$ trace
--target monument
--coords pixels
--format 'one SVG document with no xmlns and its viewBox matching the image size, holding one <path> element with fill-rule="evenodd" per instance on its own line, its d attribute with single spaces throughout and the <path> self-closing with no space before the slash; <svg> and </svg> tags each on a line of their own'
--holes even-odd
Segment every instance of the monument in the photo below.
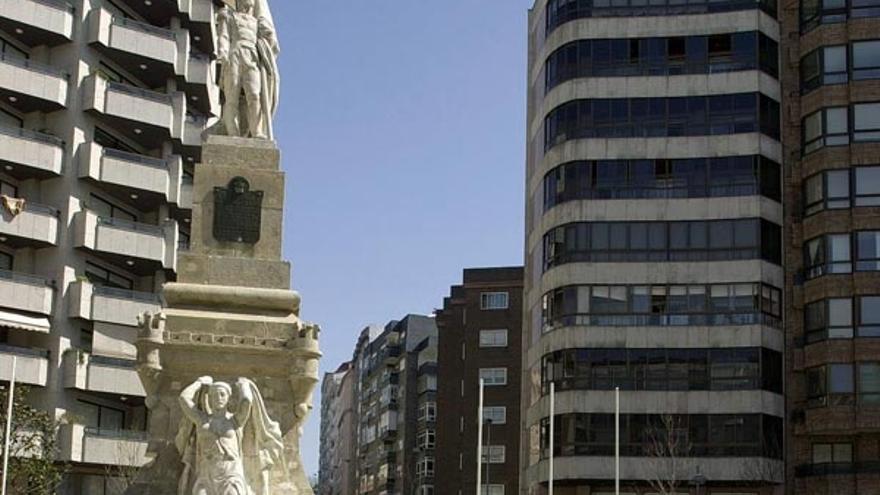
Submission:
<svg viewBox="0 0 880 495">
<path fill-rule="evenodd" d="M 194 176 L 191 250 L 178 253 L 178 281 L 163 286 L 161 311 L 142 315 L 137 342 L 137 370 L 147 394 L 150 460 L 126 491 L 127 495 L 313 495 L 300 460 L 299 441 L 303 424 L 311 409 L 311 395 L 318 381 L 318 327 L 300 320 L 300 296 L 291 290 L 290 265 L 281 258 L 284 174 L 280 169 L 280 154 L 273 140 L 272 120 L 278 99 L 277 39 L 267 0 L 238 0 L 234 7 L 225 7 L 218 15 L 218 60 L 221 64 L 224 104 L 217 132 L 206 137 Z"/>
</svg>

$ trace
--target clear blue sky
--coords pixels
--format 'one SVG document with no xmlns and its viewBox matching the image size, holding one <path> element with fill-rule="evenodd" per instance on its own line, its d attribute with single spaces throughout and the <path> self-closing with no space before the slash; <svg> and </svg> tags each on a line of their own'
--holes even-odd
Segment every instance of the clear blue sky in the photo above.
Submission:
<svg viewBox="0 0 880 495">
<path fill-rule="evenodd" d="M 533 0 L 272 0 L 271 4 L 281 40 L 281 105 L 275 126 L 287 176 L 285 255 L 293 264 L 293 285 L 303 295 L 303 318 L 322 324 L 323 373 L 350 359 L 357 334 L 369 323 L 383 323 L 410 313 L 431 314 L 466 267 L 522 264 L 525 125 L 526 15 Z M 307 472 L 318 472 L 319 396 L 302 442 Z"/>
</svg>

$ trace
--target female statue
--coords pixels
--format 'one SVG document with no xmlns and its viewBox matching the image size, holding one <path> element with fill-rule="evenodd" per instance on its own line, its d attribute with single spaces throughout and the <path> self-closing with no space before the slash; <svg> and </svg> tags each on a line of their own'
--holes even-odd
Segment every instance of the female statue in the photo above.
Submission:
<svg viewBox="0 0 880 495">
<path fill-rule="evenodd" d="M 284 470 L 283 443 L 278 423 L 270 419 L 258 389 L 250 380 L 239 378 L 235 383 L 235 390 L 225 382 L 216 382 L 209 376 L 199 378 L 180 392 L 179 401 L 185 417 L 176 440 L 177 446 L 182 455 L 185 468 L 178 485 L 178 495 L 271 495 L 270 477 L 273 466 Z M 238 399 L 234 407 L 230 406 L 235 395 Z"/>
</svg>

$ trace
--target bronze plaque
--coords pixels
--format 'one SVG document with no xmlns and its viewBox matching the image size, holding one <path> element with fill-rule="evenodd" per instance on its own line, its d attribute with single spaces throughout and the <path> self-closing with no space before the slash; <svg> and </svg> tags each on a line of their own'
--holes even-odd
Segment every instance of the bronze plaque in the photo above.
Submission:
<svg viewBox="0 0 880 495">
<path fill-rule="evenodd" d="M 232 178 L 227 187 L 214 187 L 214 203 L 213 236 L 217 241 L 237 242 L 255 244 L 260 240 L 261 214 L 263 191 L 250 191 L 249 182 L 241 176 Z"/>
</svg>

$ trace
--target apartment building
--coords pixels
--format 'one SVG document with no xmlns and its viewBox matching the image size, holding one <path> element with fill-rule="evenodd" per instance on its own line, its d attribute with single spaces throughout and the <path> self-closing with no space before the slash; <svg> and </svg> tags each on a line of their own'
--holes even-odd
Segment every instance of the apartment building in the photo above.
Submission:
<svg viewBox="0 0 880 495">
<path fill-rule="evenodd" d="M 768 0 L 657 1 L 537 0 L 529 15 L 525 304 L 522 383 L 521 494 L 545 494 L 548 483 L 550 384 L 555 383 L 554 476 L 557 494 L 614 493 L 614 388 L 620 387 L 622 489 L 624 493 L 655 493 L 652 481 L 675 478 L 680 492 L 708 494 L 771 494 L 784 482 L 783 309 L 783 160 L 781 118 L 780 47 L 788 38 L 776 17 L 791 7 Z"/>
<path fill-rule="evenodd" d="M 362 332 L 353 356 L 358 378 L 355 402 L 357 410 L 357 458 L 356 473 L 358 485 L 356 493 L 360 495 L 378 495 L 405 494 L 433 495 L 435 472 L 435 437 L 428 435 L 427 422 L 418 420 L 436 403 L 437 377 L 437 327 L 433 317 L 411 314 L 398 321 L 390 321 L 378 335 L 372 334 L 369 328 Z"/>
<path fill-rule="evenodd" d="M 483 426 L 481 472 L 481 492 L 487 495 L 515 495 L 519 493 L 520 384 L 522 360 L 522 302 L 523 268 L 519 267 L 465 268 L 461 285 L 452 286 L 442 308 L 436 312 L 439 339 L 437 405 L 427 418 L 436 425 L 436 494 L 469 495 L 476 493 L 479 380 L 484 378 Z"/>
<path fill-rule="evenodd" d="M 210 118 L 219 114 L 219 91 L 215 81 L 214 15 L 220 5 L 210 0 L 0 0 L 0 190 L 3 211 L 0 220 L 0 379 L 10 380 L 12 357 L 17 357 L 17 380 L 33 387 L 33 400 L 66 420 L 61 432 L 61 458 L 73 466 L 62 493 L 100 495 L 119 489 L 112 476 L 115 468 L 144 464 L 146 449 L 144 391 L 133 367 L 137 314 L 159 308 L 157 292 L 164 282 L 175 278 L 177 253 L 188 246 L 194 165 L 200 161 L 201 136 Z"/>
<path fill-rule="evenodd" d="M 318 495 L 344 495 L 356 492 L 354 472 L 356 456 L 355 450 L 356 446 L 355 413 L 354 405 L 355 395 L 354 383 L 358 374 L 350 361 L 339 366 L 335 372 L 325 374 L 322 384 L 321 398 L 319 478 Z"/>
<path fill-rule="evenodd" d="M 880 314 L 880 144 L 880 33 L 880 11 L 873 2 L 786 1 L 781 7 L 783 86 L 783 139 L 786 164 L 786 312 L 788 434 L 787 439 L 788 493 L 850 495 L 880 492 L 880 435 L 877 430 L 880 405 Z"/>
</svg>

